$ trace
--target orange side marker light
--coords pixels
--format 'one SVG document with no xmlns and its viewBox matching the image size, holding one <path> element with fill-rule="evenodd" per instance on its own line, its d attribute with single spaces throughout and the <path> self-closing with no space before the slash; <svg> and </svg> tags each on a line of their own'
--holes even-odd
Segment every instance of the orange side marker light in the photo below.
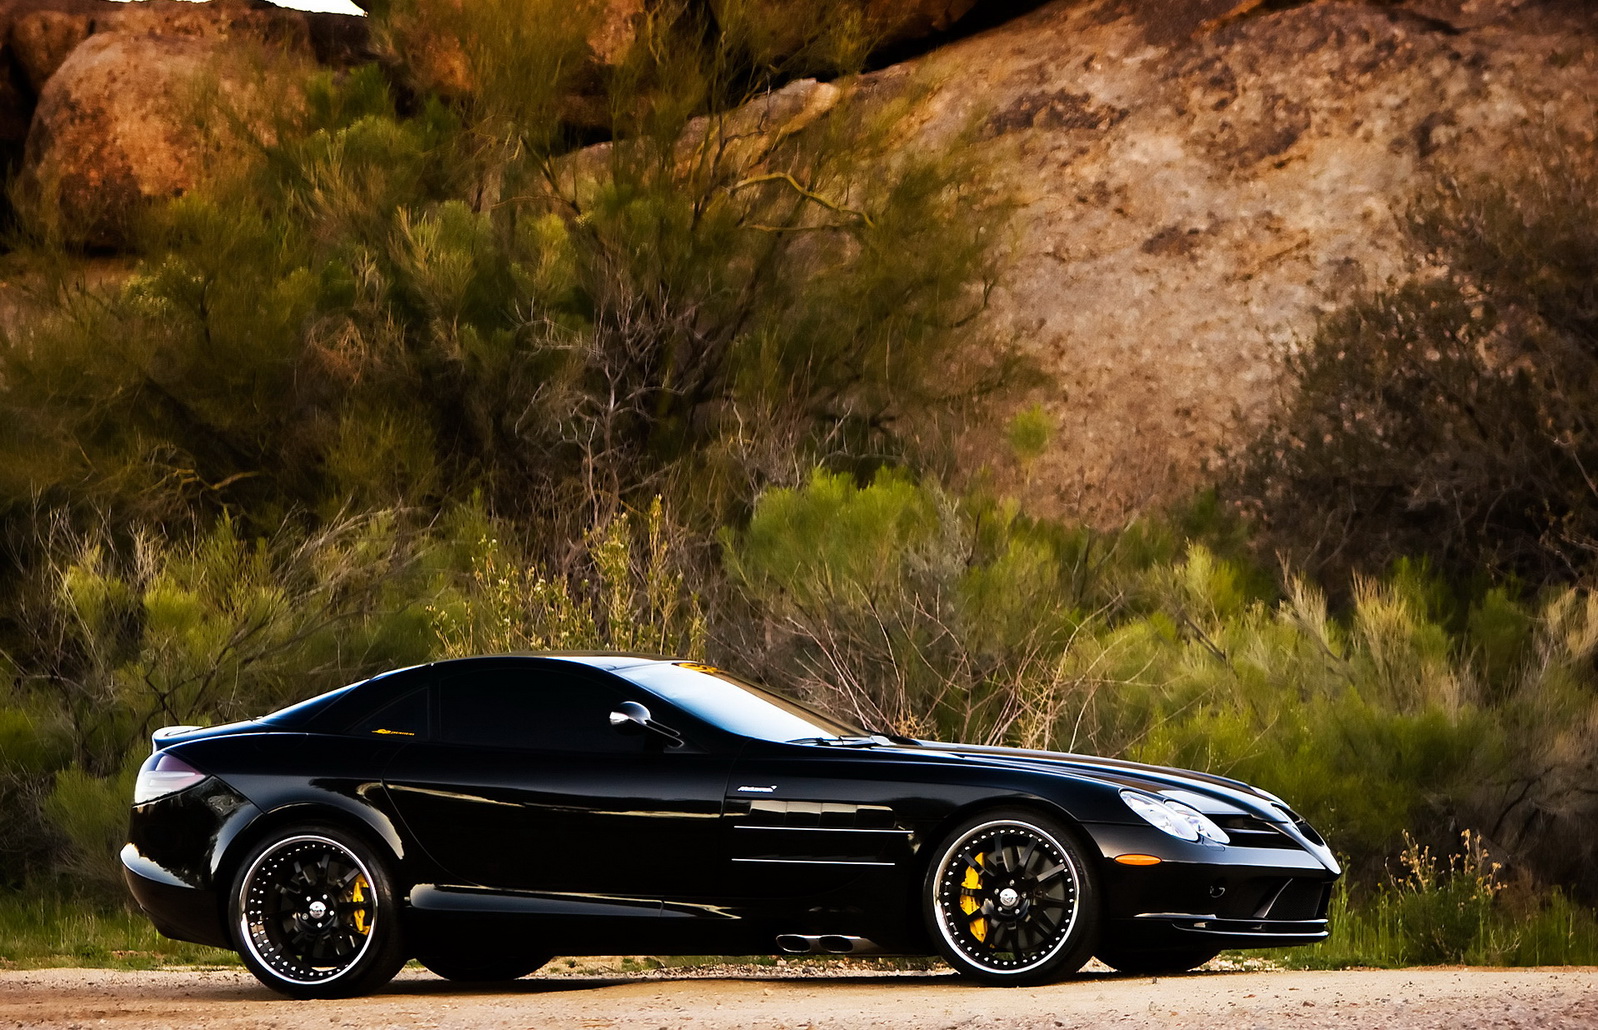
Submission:
<svg viewBox="0 0 1598 1030">
<path fill-rule="evenodd" d="M 1125 854 L 1116 857 L 1114 861 L 1120 864 L 1132 866 L 1152 866 L 1160 864 L 1163 860 L 1158 857 L 1144 854 Z"/>
</svg>

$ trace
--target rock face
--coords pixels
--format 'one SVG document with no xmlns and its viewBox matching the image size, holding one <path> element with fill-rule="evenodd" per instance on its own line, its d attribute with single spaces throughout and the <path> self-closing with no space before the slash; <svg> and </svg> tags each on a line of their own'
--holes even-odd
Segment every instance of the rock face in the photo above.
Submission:
<svg viewBox="0 0 1598 1030">
<path fill-rule="evenodd" d="M 27 85 L 36 96 L 41 90 L 46 80 L 57 70 L 74 48 L 89 36 L 91 15 L 46 9 L 30 11 L 12 23 L 9 46 L 13 60 L 22 73 Z"/>
<path fill-rule="evenodd" d="M 986 161 L 986 188 L 1015 208 L 1013 254 L 985 317 L 984 331 L 1016 341 L 1050 374 L 1031 389 L 1058 427 L 1053 450 L 1030 466 L 1025 484 L 991 437 L 967 440 L 967 468 L 988 466 L 1035 510 L 1111 521 L 1202 486 L 1218 450 L 1246 443 L 1282 390 L 1282 358 L 1314 336 L 1317 319 L 1357 294 L 1417 268 L 1396 216 L 1444 172 L 1490 173 L 1507 159 L 1529 165 L 1538 137 L 1556 128 L 1594 139 L 1591 97 L 1598 95 L 1598 6 L 1579 0 L 1058 0 L 1002 25 L 848 84 L 794 83 L 749 112 L 752 141 L 797 130 L 851 94 L 854 102 L 906 104 L 897 146 L 931 152 L 975 144 Z M 241 44 L 324 61 L 352 61 L 366 53 L 365 24 L 282 11 L 260 2 L 114 4 L 101 0 L 0 0 L 0 146 L 27 138 L 24 181 L 74 240 L 112 247 L 145 200 L 188 190 L 213 147 L 181 100 L 196 80 L 213 77 L 226 89 L 249 89 L 238 73 Z M 464 48 L 440 28 L 472 0 L 417 0 L 414 45 L 397 47 L 419 82 L 457 93 L 471 91 Z M 585 43 L 592 67 L 619 61 L 649 0 L 597 0 Z M 835 0 L 921 33 L 961 18 L 972 0 Z M 774 11 L 801 0 L 757 0 Z"/>
<path fill-rule="evenodd" d="M 1318 316 L 1416 266 L 1396 216 L 1445 170 L 1489 173 L 1507 159 L 1531 162 L 1536 139 L 1556 124 L 1593 139 L 1592 96 L 1598 95 L 1598 17 L 1587 3 L 1448 0 L 1307 3 L 1228 17 L 1237 3 L 1180 0 L 1060 2 L 864 80 L 857 89 L 888 98 L 936 82 L 903 123 L 905 148 L 945 148 L 975 121 L 994 190 L 1017 202 L 1015 251 L 986 316 L 987 330 L 1017 341 L 1054 376 L 1032 393 L 1058 425 L 1053 449 L 1010 485 L 1037 509 L 1115 522 L 1155 502 L 1179 499 L 1204 482 L 1218 449 L 1244 443 L 1280 393 L 1282 357 L 1313 337 Z M 1007 465 L 992 439 L 968 440 L 967 466 Z"/>
</svg>

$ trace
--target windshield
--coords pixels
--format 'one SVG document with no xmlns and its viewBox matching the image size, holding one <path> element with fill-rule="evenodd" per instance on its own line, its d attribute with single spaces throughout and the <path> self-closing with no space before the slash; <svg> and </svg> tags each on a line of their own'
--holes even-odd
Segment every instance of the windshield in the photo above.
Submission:
<svg viewBox="0 0 1598 1030">
<path fill-rule="evenodd" d="M 731 733 L 774 742 L 868 736 L 867 730 L 822 714 L 789 699 L 743 681 L 722 670 L 693 662 L 654 664 L 615 670 L 614 674 L 633 682 L 690 714 Z"/>
</svg>

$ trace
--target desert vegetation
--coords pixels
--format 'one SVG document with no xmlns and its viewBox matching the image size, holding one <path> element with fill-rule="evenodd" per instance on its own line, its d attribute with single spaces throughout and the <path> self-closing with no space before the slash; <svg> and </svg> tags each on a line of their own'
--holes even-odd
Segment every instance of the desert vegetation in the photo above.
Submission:
<svg viewBox="0 0 1598 1030">
<path fill-rule="evenodd" d="M 461 89 L 372 66 L 302 74 L 267 125 L 208 110 L 253 143 L 200 189 L 149 211 L 137 229 L 138 269 L 124 281 L 93 284 L 24 202 L 8 259 L 37 285 L 0 342 L 0 672 L 0 924 L 37 943 L 72 910 L 109 912 L 60 949 L 92 961 L 113 945 L 171 958 L 127 928 L 116 867 L 131 780 L 156 726 L 242 719 L 395 665 L 499 649 L 604 647 L 707 657 L 893 732 L 1116 755 L 1237 775 L 1288 797 L 1350 862 L 1338 936 L 1307 962 L 1592 961 L 1598 730 L 1598 623 L 1587 412 L 1593 383 L 1594 176 L 1579 141 L 1554 138 L 1537 173 L 1492 183 L 1450 179 L 1417 199 L 1410 226 L 1434 265 L 1330 315 L 1297 360 L 1297 388 L 1239 474 L 1188 505 L 1109 530 L 1036 517 L 952 466 L 945 433 L 1023 368 L 1012 344 L 973 328 L 1003 261 L 1005 202 L 983 188 L 979 146 L 917 157 L 893 150 L 896 102 L 849 91 L 873 27 L 846 18 L 772 27 L 757 6 L 655 7 L 622 58 L 597 67 L 583 55 L 593 28 L 570 4 L 492 2 L 462 6 L 441 26 L 396 1 L 377 30 L 457 39 Z M 1036 408 L 1010 423 L 994 463 L 1024 463 L 1062 441 Z"/>
</svg>

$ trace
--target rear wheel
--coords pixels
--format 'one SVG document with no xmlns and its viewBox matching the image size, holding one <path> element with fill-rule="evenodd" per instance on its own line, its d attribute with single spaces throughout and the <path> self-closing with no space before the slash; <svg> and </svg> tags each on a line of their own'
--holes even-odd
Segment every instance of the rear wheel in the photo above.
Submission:
<svg viewBox="0 0 1598 1030">
<path fill-rule="evenodd" d="M 991 984 L 1033 984 L 1053 981 L 1078 970 L 1096 945 L 1099 907 L 1096 876 L 1070 831 L 1058 821 L 1030 811 L 1005 809 L 983 813 L 958 826 L 933 854 L 923 891 L 928 929 L 942 956 L 960 973 Z"/>
<path fill-rule="evenodd" d="M 231 893 L 231 921 L 241 958 L 252 973 L 269 988 L 295 998 L 336 998 L 370 992 L 390 980 L 404 962 L 398 906 L 390 873 L 379 855 L 359 838 L 329 826 L 300 826 L 279 831 L 256 846 L 241 865 Z"/>
<path fill-rule="evenodd" d="M 1139 948 L 1104 945 L 1096 952 L 1099 960 L 1121 972 L 1133 974 L 1173 974 L 1183 972 L 1204 964 L 1218 955 L 1222 949 L 1202 943 L 1155 948 Z"/>
<path fill-rule="evenodd" d="M 534 956 L 511 954 L 486 956 L 472 955 L 437 954 L 418 956 L 418 961 L 430 971 L 443 978 L 458 982 L 503 982 L 522 978 L 543 966 L 553 955 Z"/>
</svg>

